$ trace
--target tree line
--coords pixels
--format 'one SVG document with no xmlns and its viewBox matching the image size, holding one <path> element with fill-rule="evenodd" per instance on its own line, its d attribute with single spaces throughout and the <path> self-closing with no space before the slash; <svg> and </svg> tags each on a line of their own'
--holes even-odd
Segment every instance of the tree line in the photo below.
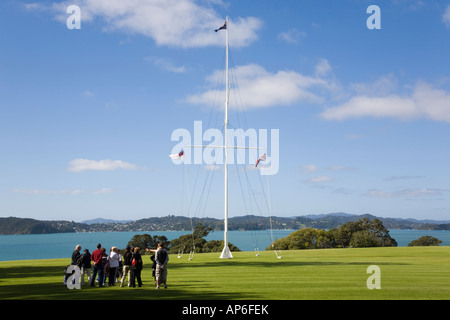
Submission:
<svg viewBox="0 0 450 320">
<path fill-rule="evenodd" d="M 364 218 L 357 221 L 352 221 L 335 228 L 328 230 L 310 228 L 306 228 L 295 231 L 284 238 L 276 240 L 265 249 L 267 250 L 294 250 L 309 249 L 375 247 L 397 247 L 397 241 L 391 237 L 381 221 L 377 219 L 371 220 Z M 204 239 L 212 229 L 198 222 L 194 229 L 193 233 L 183 235 L 176 239 L 170 241 L 164 236 L 150 236 L 149 234 L 135 235 L 127 244 L 135 247 L 139 247 L 144 253 L 146 249 L 156 248 L 158 242 L 163 242 L 170 253 L 188 253 L 192 250 L 197 253 L 221 252 L 224 246 L 223 240 L 215 240 L 207 241 Z M 430 236 L 424 236 L 420 238 L 412 241 L 408 246 L 438 246 L 442 241 Z M 230 243 L 229 244 L 230 251 L 241 251 L 237 247 Z"/>
<path fill-rule="evenodd" d="M 328 230 L 309 228 L 300 229 L 292 233 L 286 237 L 275 241 L 267 249 L 291 250 L 308 249 L 340 248 L 357 247 L 396 247 L 398 242 L 389 235 L 389 232 L 378 219 L 370 220 L 366 217 L 357 221 L 348 222 L 338 227 Z"/>
</svg>

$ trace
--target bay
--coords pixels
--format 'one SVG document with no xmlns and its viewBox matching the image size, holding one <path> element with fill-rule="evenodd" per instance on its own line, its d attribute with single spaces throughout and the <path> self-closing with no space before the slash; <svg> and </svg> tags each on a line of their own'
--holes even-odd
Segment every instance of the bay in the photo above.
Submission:
<svg viewBox="0 0 450 320">
<path fill-rule="evenodd" d="M 97 244 L 101 243 L 103 247 L 108 249 L 115 245 L 120 248 L 124 248 L 134 235 L 146 233 L 152 235 L 165 236 L 170 240 L 176 239 L 182 235 L 192 233 L 189 231 L 140 231 L 136 232 L 105 232 L 83 233 L 70 233 L 27 235 L 0 235 L 0 261 L 66 258 L 70 259 L 71 255 L 77 244 L 81 245 L 83 251 L 86 247 L 91 252 L 96 249 Z M 243 251 L 253 251 L 257 248 L 261 252 L 272 243 L 272 240 L 283 238 L 293 232 L 293 230 L 264 230 L 262 231 L 228 231 L 229 242 L 236 246 Z M 440 245 L 445 246 L 450 246 L 450 231 L 403 230 L 390 230 L 390 234 L 397 242 L 399 246 L 407 246 L 410 242 L 423 236 L 433 236 L 443 241 Z M 209 234 L 206 238 L 207 241 L 214 240 L 223 240 L 223 231 L 216 231 Z"/>
</svg>

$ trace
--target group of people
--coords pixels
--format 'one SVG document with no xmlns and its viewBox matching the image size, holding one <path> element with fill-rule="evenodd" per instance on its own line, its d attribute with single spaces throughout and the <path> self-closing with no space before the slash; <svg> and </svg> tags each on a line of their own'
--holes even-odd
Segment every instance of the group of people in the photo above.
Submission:
<svg viewBox="0 0 450 320">
<path fill-rule="evenodd" d="M 71 264 L 80 267 L 80 284 L 85 286 L 85 275 L 91 287 L 95 287 L 96 279 L 98 282 L 98 286 L 102 287 L 106 286 L 106 281 L 108 278 L 108 286 L 115 286 L 116 282 L 120 282 L 120 286 L 123 287 L 127 277 L 128 282 L 128 287 L 142 287 L 141 273 L 143 266 L 143 262 L 139 247 L 135 247 L 127 246 L 122 255 L 120 251 L 116 246 L 111 248 L 108 255 L 105 249 L 99 243 L 96 249 L 91 254 L 87 248 L 81 254 L 81 246 L 77 245 L 72 255 L 72 259 Z M 162 242 L 159 242 L 156 250 L 152 249 L 146 249 L 146 251 L 150 251 L 154 253 L 150 258 L 152 262 L 152 275 L 155 280 L 156 289 L 163 285 L 167 289 L 167 264 L 169 259 L 169 255 Z"/>
</svg>

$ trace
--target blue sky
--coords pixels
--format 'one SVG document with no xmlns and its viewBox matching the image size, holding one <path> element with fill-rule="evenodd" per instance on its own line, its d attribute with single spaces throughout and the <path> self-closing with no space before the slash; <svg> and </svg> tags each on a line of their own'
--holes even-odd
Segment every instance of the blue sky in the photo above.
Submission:
<svg viewBox="0 0 450 320">
<path fill-rule="evenodd" d="M 389 217 L 450 220 L 450 149 L 447 141 L 450 135 L 450 1 L 393 0 L 296 1 L 148 0 L 123 1 L 115 0 L 27 1 L 4 0 L 0 4 L 0 150 L 0 216 L 30 217 L 35 219 L 80 221 L 93 218 L 135 219 L 172 214 L 188 215 L 183 202 L 187 177 L 193 176 L 198 168 L 175 165 L 168 156 L 177 142 L 171 141 L 171 133 L 179 127 L 193 131 L 194 121 L 207 122 L 213 112 L 223 122 L 223 96 L 214 97 L 217 76 L 223 67 L 225 32 L 214 32 L 229 15 L 231 67 L 239 85 L 240 109 L 250 129 L 279 129 L 279 172 L 269 177 L 272 214 L 282 216 L 342 212 Z M 221 218 L 223 214 L 223 172 L 217 167 L 205 216 Z M 230 216 L 244 215 L 236 182 L 230 182 Z M 70 15 L 65 9 L 74 3 L 81 9 L 81 29 L 68 29 L 66 22 Z M 381 9 L 381 29 L 367 29 L 366 21 L 371 15 L 365 11 L 373 3 Z M 212 172 L 202 166 L 202 173 Z M 237 177 L 232 171 L 230 181 Z"/>
</svg>

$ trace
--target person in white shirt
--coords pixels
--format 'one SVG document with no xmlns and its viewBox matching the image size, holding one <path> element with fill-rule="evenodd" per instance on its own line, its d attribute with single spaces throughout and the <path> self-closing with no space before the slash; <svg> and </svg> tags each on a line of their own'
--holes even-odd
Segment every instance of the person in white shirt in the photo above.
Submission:
<svg viewBox="0 0 450 320">
<path fill-rule="evenodd" d="M 120 255 L 118 254 L 118 250 L 116 246 L 114 246 L 113 248 L 112 246 L 110 253 L 108 257 L 109 267 L 110 265 L 109 280 L 109 286 L 114 286 L 115 284 L 116 274 L 118 266 L 119 268 L 119 263 Z"/>
</svg>

